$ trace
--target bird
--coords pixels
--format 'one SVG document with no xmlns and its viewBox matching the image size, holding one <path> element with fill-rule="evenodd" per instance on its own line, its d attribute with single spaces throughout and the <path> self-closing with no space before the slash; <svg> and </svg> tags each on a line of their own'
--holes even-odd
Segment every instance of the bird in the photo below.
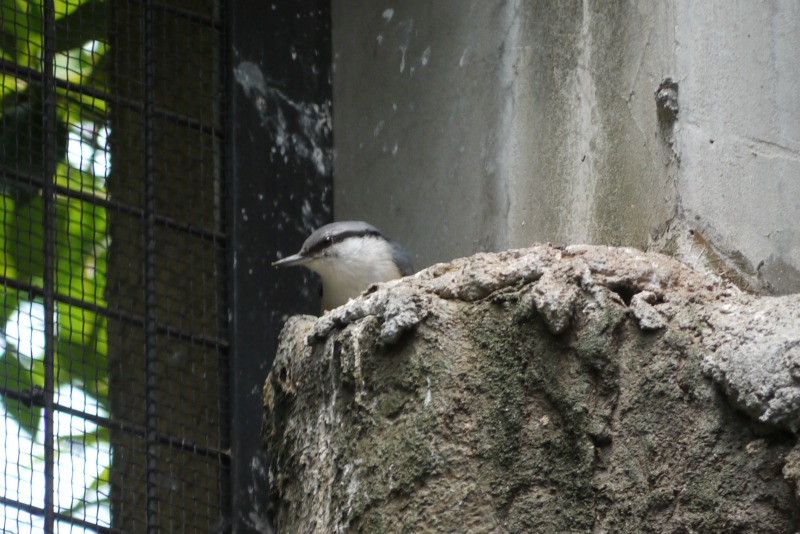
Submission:
<svg viewBox="0 0 800 534">
<path fill-rule="evenodd" d="M 317 273 L 320 277 L 322 284 L 322 313 L 340 306 L 357 296 L 373 284 L 400 278 L 414 273 L 412 262 L 407 251 L 398 243 L 387 238 L 375 227 L 365 221 L 342 221 L 324 225 L 310 234 L 296 254 L 280 259 L 272 263 L 273 267 L 303 266 Z"/>
</svg>

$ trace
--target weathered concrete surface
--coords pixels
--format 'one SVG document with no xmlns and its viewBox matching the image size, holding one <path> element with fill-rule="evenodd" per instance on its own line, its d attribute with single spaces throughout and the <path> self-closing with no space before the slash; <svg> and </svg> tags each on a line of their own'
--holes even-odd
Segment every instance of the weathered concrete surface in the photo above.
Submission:
<svg viewBox="0 0 800 534">
<path fill-rule="evenodd" d="M 434 266 L 413 277 L 386 284 L 319 319 L 294 316 L 285 327 L 275 365 L 265 388 L 265 445 L 269 454 L 276 524 L 280 532 L 793 532 L 800 528 L 800 450 L 797 446 L 798 390 L 799 297 L 755 298 L 716 277 L 702 274 L 666 257 L 630 249 L 538 246 L 530 249 L 480 255 Z M 750 418 L 732 406 L 722 389 L 748 414 Z"/>
<path fill-rule="evenodd" d="M 388 6 L 365 0 L 345 0 L 333 4 L 334 51 L 335 211 L 337 219 L 367 219 L 408 245 L 418 266 L 484 251 L 526 246 L 536 241 L 618 243 L 645 246 L 653 228 L 662 226 L 675 212 L 675 162 L 668 132 L 660 133 L 653 93 L 660 80 L 673 72 L 674 17 L 669 3 L 552 2 L 463 0 L 409 0 Z"/>
<path fill-rule="evenodd" d="M 800 296 L 780 299 L 745 296 L 735 305 L 718 307 L 713 318 L 714 332 L 707 344 L 712 350 L 708 352 L 703 361 L 703 371 L 723 387 L 737 406 L 757 419 L 789 429 L 796 434 L 800 434 Z"/>
<path fill-rule="evenodd" d="M 800 291 L 800 121 L 800 59 L 796 52 L 800 47 L 800 3 L 793 0 L 781 0 L 763 3 L 719 0 L 701 3 L 688 0 L 678 0 L 676 4 L 676 74 L 680 81 L 681 112 L 676 128 L 677 149 L 681 159 L 679 190 L 684 215 L 716 245 L 730 254 L 739 254 L 768 286 L 764 289 L 781 294 Z"/>
<path fill-rule="evenodd" d="M 366 0 L 333 1 L 334 97 L 333 119 L 335 138 L 334 214 L 339 220 L 354 219 L 369 221 L 407 245 L 419 267 L 480 251 L 506 248 L 504 235 L 508 200 L 499 154 L 509 134 L 507 101 L 513 60 L 502 58 L 516 44 L 508 40 L 509 29 L 515 24 L 513 6 L 478 0 L 408 0 L 388 5 Z"/>
<path fill-rule="evenodd" d="M 539 0 L 411 0 L 380 4 L 369 0 L 341 0 L 333 3 L 335 174 L 334 201 L 336 219 L 367 219 L 410 248 L 419 267 L 480 251 L 526 246 L 534 242 L 614 244 L 669 252 L 676 241 L 662 238 L 673 225 L 695 229 L 716 252 L 714 272 L 729 270 L 758 280 L 745 286 L 760 292 L 783 294 L 800 291 L 800 95 L 796 89 L 800 83 L 800 4 L 794 0 L 768 2 L 671 0 L 665 2 L 582 0 L 547 2 Z M 677 87 L 674 117 L 659 116 L 655 91 L 670 77 Z M 684 246 L 686 257 L 698 251 Z"/>
</svg>

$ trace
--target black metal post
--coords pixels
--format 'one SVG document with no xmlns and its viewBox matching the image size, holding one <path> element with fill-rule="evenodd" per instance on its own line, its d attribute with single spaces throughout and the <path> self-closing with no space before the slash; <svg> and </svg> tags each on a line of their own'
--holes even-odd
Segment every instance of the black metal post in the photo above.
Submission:
<svg viewBox="0 0 800 534">
<path fill-rule="evenodd" d="M 146 528 L 148 533 L 159 533 L 159 506 L 158 483 L 159 470 L 158 437 L 158 328 L 156 292 L 156 266 L 155 261 L 156 249 L 155 220 L 156 204 L 155 148 L 154 144 L 155 74 L 153 11 L 152 0 L 143 0 L 143 41 L 144 71 L 143 75 L 144 107 L 143 111 L 144 127 L 144 197 L 143 201 L 144 253 L 144 274 L 145 308 L 144 312 L 145 342 L 145 423 L 146 471 Z"/>
<path fill-rule="evenodd" d="M 312 229 L 332 219 L 331 49 L 329 0 L 299 0 L 291 2 L 267 2 L 245 0 L 231 4 L 228 20 L 230 29 L 229 72 L 231 201 L 229 218 L 231 281 L 231 425 L 231 468 L 233 532 L 270 532 L 269 508 L 266 475 L 268 463 L 261 446 L 262 390 L 276 350 L 279 332 L 286 316 L 297 313 L 316 313 L 319 309 L 315 279 L 302 270 L 275 271 L 270 265 L 279 252 L 293 253 Z"/>
<path fill-rule="evenodd" d="M 222 97 L 216 102 L 214 110 L 215 120 L 224 134 L 214 137 L 215 171 L 216 181 L 215 202 L 216 218 L 215 231 L 225 239 L 227 235 L 231 193 L 231 177 L 229 161 L 230 157 L 227 140 L 230 130 L 230 104 L 228 83 L 231 78 L 227 52 L 230 46 L 230 37 L 227 30 L 228 4 L 232 4 L 223 0 L 214 3 L 214 18 L 221 22 L 217 40 L 214 47 L 214 57 L 216 84 L 224 90 Z M 220 499 L 220 534 L 230 532 L 232 525 L 232 498 L 230 449 L 231 445 L 231 421 L 233 413 L 232 399 L 233 393 L 230 388 L 233 384 L 230 375 L 232 354 L 232 350 L 217 350 L 218 358 L 218 372 L 219 448 L 229 452 L 220 458 L 220 472 L 218 484 Z M 216 246 L 216 257 L 217 271 L 223 275 L 218 277 L 217 294 L 217 326 L 219 334 L 229 342 L 230 284 L 231 271 L 228 262 L 230 244 L 226 239 L 225 246 Z"/>
<path fill-rule="evenodd" d="M 44 133 L 44 145 L 43 149 L 44 165 L 42 196 L 43 230 L 43 295 L 44 317 L 44 470 L 45 485 L 44 506 L 44 532 L 50 533 L 55 531 L 55 396 L 55 348 L 56 344 L 55 327 L 55 254 L 56 202 L 55 198 L 56 150 L 57 115 L 55 85 L 55 9 L 53 0 L 45 0 L 43 4 L 43 77 L 42 89 L 43 109 L 42 125 Z"/>
</svg>

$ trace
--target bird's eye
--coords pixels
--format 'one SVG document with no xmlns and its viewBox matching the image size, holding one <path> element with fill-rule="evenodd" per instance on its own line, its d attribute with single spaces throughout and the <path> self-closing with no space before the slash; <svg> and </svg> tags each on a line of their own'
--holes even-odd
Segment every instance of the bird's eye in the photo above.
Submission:
<svg viewBox="0 0 800 534">
<path fill-rule="evenodd" d="M 332 241 L 332 237 L 330 236 L 326 236 L 324 239 L 324 240 L 326 244 L 330 244 Z"/>
</svg>

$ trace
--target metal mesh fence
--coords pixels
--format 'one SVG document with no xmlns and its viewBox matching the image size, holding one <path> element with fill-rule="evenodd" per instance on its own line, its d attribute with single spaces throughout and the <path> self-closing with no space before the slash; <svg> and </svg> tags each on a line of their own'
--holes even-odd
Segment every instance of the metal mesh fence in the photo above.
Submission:
<svg viewBox="0 0 800 534">
<path fill-rule="evenodd" d="M 226 288 L 225 81 L 220 68 L 226 36 L 220 0 L 173 0 L 158 3 L 147 0 L 0 0 L 0 128 L 0 292 L 0 440 L 0 529 L 4 532 L 211 532 L 225 530 L 228 512 L 228 346 Z"/>
</svg>

